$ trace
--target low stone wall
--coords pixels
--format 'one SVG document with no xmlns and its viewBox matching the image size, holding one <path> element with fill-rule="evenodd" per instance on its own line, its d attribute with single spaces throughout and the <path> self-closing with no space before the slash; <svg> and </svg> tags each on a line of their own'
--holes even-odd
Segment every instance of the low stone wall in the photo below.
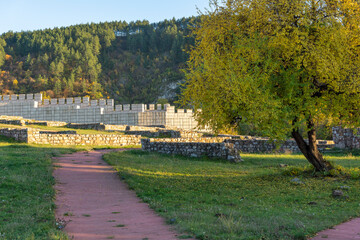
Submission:
<svg viewBox="0 0 360 240">
<path fill-rule="evenodd" d="M 67 123 L 66 122 L 50 121 L 40 121 L 29 119 L 24 119 L 23 117 L 9 116 L 0 116 L 0 124 L 17 125 L 21 126 L 30 125 L 38 125 L 54 127 L 59 127 L 67 125 Z"/>
<path fill-rule="evenodd" d="M 295 141 L 293 140 L 284 141 L 280 146 L 276 146 L 275 142 L 271 142 L 266 139 L 249 139 L 245 140 L 239 139 L 231 139 L 231 137 L 216 137 L 214 138 L 208 137 L 206 138 L 161 138 L 147 139 L 141 142 L 143 149 L 147 151 L 157 151 L 163 153 L 171 153 L 189 156 L 198 156 L 202 155 L 220 157 L 228 156 L 225 150 L 220 150 L 225 146 L 231 146 L 226 148 L 237 153 L 271 153 L 275 152 L 282 153 L 299 153 L 300 151 Z M 332 148 L 334 145 L 333 141 L 318 140 L 318 147 L 321 152 L 327 148 Z"/>
<path fill-rule="evenodd" d="M 141 142 L 143 151 L 153 151 L 161 153 L 170 154 L 176 154 L 193 157 L 199 157 L 204 156 L 220 158 L 226 159 L 232 162 L 238 162 L 242 161 L 240 156 L 232 144 L 221 142 L 169 142 L 153 141 L 156 139 L 142 139 Z"/>
<path fill-rule="evenodd" d="M 250 140 L 228 139 L 230 140 L 225 140 L 225 142 L 234 144 L 234 148 L 243 153 L 270 153 L 274 152 L 281 153 L 299 153 L 300 150 L 294 140 L 289 140 L 282 142 L 280 146 L 276 146 L 276 143 L 268 140 L 262 139 Z M 326 149 L 326 148 L 330 148 L 334 147 L 333 141 L 318 140 L 317 143 L 319 150 L 322 151 Z"/>
<path fill-rule="evenodd" d="M 37 125 L 53 127 L 62 127 L 67 125 L 67 123 L 66 122 L 50 121 L 37 121 L 31 120 L 26 122 L 26 125 Z"/>
<path fill-rule="evenodd" d="M 0 130 L 0 135 L 8 137 L 13 138 L 17 141 L 24 142 L 28 142 L 28 129 L 24 129 L 18 128 L 20 129 L 14 128 L 3 128 L 1 129 Z"/>
<path fill-rule="evenodd" d="M 221 143 L 225 141 L 225 140 L 229 140 L 232 138 L 228 137 L 204 137 L 200 138 L 157 138 L 151 139 L 151 142 L 158 142 L 175 143 Z"/>
<path fill-rule="evenodd" d="M 13 125 L 25 126 L 26 123 L 25 120 L 21 119 L 22 120 L 14 120 L 0 119 L 0 124 L 4 124 Z"/>
<path fill-rule="evenodd" d="M 119 146 L 140 145 L 141 136 L 132 135 L 98 134 L 77 134 L 73 131 L 59 132 L 51 132 L 28 128 L 18 129 L 3 128 L 5 129 L 0 129 L 0 134 L 9 137 L 14 138 L 18 141 L 29 143 L 40 144 L 63 145 L 88 145 Z"/>
<path fill-rule="evenodd" d="M 335 144 L 335 147 L 343 149 L 359 149 L 360 147 L 360 128 L 353 129 L 347 128 L 343 128 L 339 126 L 338 127 L 334 127 L 332 128 L 333 136 L 333 140 Z"/>
<path fill-rule="evenodd" d="M 140 145 L 141 137 L 132 135 L 115 135 L 93 134 L 86 134 L 82 135 L 78 134 L 42 134 L 38 132 L 34 132 L 28 136 L 28 143 L 45 144 L 58 145 L 88 145 L 117 146 L 121 146 Z"/>
<path fill-rule="evenodd" d="M 102 123 L 96 123 L 80 124 L 74 123 L 70 123 L 66 125 L 68 126 L 67 127 L 75 129 L 91 129 L 95 130 L 104 131 L 105 129 L 105 125 Z"/>
<path fill-rule="evenodd" d="M 198 138 L 203 137 L 204 133 L 193 131 L 174 128 L 166 129 L 168 128 L 160 127 L 133 126 L 127 125 L 111 125 L 100 123 L 85 124 L 69 123 L 67 126 L 74 129 L 90 129 L 104 131 L 120 131 L 126 134 L 135 135 L 140 135 L 145 137 L 154 138 L 160 138 L 158 137 L 167 138 Z"/>
</svg>

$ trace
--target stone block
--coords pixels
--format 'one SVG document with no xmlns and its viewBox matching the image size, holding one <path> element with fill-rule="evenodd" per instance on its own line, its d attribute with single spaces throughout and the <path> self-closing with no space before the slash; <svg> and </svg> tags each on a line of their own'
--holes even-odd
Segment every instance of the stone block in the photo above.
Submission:
<svg viewBox="0 0 360 240">
<path fill-rule="evenodd" d="M 124 104 L 123 107 L 123 111 L 130 111 L 130 104 Z"/>
<path fill-rule="evenodd" d="M 175 113 L 175 106 L 170 106 L 170 105 L 166 107 L 166 112 L 169 113 Z"/>
<path fill-rule="evenodd" d="M 185 112 L 185 110 L 183 109 L 177 109 L 177 113 L 180 114 L 184 114 Z"/>
<path fill-rule="evenodd" d="M 51 99 L 50 102 L 51 105 L 57 105 L 58 103 L 58 99 L 54 98 L 55 99 Z"/>
<path fill-rule="evenodd" d="M 152 111 L 155 110 L 155 105 L 153 104 L 149 104 L 149 106 L 148 110 Z"/>
<path fill-rule="evenodd" d="M 25 94 L 19 94 L 19 100 L 24 101 L 26 96 Z"/>
<path fill-rule="evenodd" d="M 3 101 L 7 101 L 6 102 L 10 100 L 10 96 L 8 95 L 3 95 Z"/>
<path fill-rule="evenodd" d="M 81 103 L 81 97 L 75 97 L 74 99 L 74 103 L 78 105 L 82 104 Z"/>
<path fill-rule="evenodd" d="M 58 100 L 58 104 L 61 105 L 65 105 L 65 98 L 59 98 Z"/>
<path fill-rule="evenodd" d="M 68 105 L 72 105 L 74 103 L 74 99 L 72 98 L 66 98 L 66 104 Z"/>
<path fill-rule="evenodd" d="M 18 100 L 18 96 L 15 94 L 13 94 L 9 97 L 11 97 L 11 101 L 17 101 Z"/>
<path fill-rule="evenodd" d="M 115 105 L 115 111 L 123 111 L 122 106 L 123 105 Z"/>
<path fill-rule="evenodd" d="M 114 106 L 114 99 L 107 99 L 106 101 L 106 105 L 110 106 Z"/>
<path fill-rule="evenodd" d="M 88 97 L 83 97 L 82 99 L 82 103 L 85 104 L 90 104 L 90 98 Z"/>
<path fill-rule="evenodd" d="M 145 110 L 145 104 L 132 104 L 131 106 L 131 110 L 137 112 L 144 112 Z"/>
<path fill-rule="evenodd" d="M 104 99 L 100 99 L 99 102 L 99 106 L 103 107 L 104 106 L 106 105 L 106 100 Z"/>
<path fill-rule="evenodd" d="M 26 100 L 34 100 L 34 94 L 30 93 L 31 94 L 26 94 Z"/>
<path fill-rule="evenodd" d="M 43 100 L 42 95 L 41 93 L 37 93 L 35 94 L 34 95 L 34 100 L 40 102 L 42 102 L 42 98 Z"/>
<path fill-rule="evenodd" d="M 98 100 L 90 100 L 90 105 L 93 106 L 98 106 Z"/>
</svg>

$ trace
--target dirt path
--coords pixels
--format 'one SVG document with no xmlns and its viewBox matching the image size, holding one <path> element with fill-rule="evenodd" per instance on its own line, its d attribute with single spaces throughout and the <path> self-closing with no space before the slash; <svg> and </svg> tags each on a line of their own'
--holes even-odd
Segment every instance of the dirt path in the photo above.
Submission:
<svg viewBox="0 0 360 240">
<path fill-rule="evenodd" d="M 54 170 L 54 176 L 57 183 L 55 187 L 57 193 L 55 202 L 57 207 L 56 212 L 56 218 L 66 220 L 67 224 L 64 229 L 70 237 L 76 240 L 84 239 L 89 240 L 107 239 L 166 240 L 176 239 L 176 233 L 171 231 L 162 218 L 157 215 L 144 203 L 137 197 L 134 192 L 129 190 L 126 184 L 119 180 L 118 176 L 114 170 L 102 160 L 102 155 L 110 150 L 100 150 L 102 151 L 80 152 L 56 158 L 55 166 L 60 166 Z"/>
<path fill-rule="evenodd" d="M 360 240 L 360 218 L 355 218 L 348 222 L 339 225 L 334 227 L 333 229 L 323 230 L 325 231 L 320 232 L 313 238 L 310 240 Z"/>
</svg>

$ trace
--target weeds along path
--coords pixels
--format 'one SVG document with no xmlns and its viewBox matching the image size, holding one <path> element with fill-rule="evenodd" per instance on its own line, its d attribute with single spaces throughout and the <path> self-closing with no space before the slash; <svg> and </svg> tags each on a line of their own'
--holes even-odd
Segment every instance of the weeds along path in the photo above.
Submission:
<svg viewBox="0 0 360 240">
<path fill-rule="evenodd" d="M 102 155 L 112 150 L 96 150 L 88 152 L 80 152 L 55 158 L 55 164 L 54 176 L 56 180 L 56 184 L 55 188 L 57 193 L 55 202 L 57 207 L 56 212 L 57 224 L 66 231 L 71 239 L 79 240 L 80 239 L 92 240 L 105 239 L 134 239 L 139 240 L 144 239 L 169 240 L 176 239 L 176 233 L 172 232 L 161 217 L 157 215 L 144 203 L 136 196 L 134 192 L 129 190 L 126 184 L 121 181 L 114 170 L 102 160 Z"/>
</svg>

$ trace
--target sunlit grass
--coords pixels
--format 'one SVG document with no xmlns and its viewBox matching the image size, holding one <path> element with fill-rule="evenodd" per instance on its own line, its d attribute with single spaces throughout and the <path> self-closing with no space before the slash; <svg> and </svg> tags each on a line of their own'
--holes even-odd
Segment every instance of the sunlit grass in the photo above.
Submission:
<svg viewBox="0 0 360 240">
<path fill-rule="evenodd" d="M 217 159 L 180 157 L 137 151 L 124 152 L 107 154 L 104 158 L 118 170 L 121 177 L 126 180 L 130 188 L 135 190 L 139 196 L 160 214 L 166 218 L 169 224 L 174 224 L 180 232 L 187 232 L 195 236 L 199 239 L 305 239 L 319 231 L 360 215 L 360 181 L 345 177 L 314 176 L 310 173 L 302 174 L 295 177 L 300 178 L 301 184 L 291 181 L 295 176 L 290 176 L 285 172 L 292 167 L 305 168 L 309 165 L 302 155 L 250 154 L 241 154 L 245 162 L 234 164 Z M 337 164 L 350 168 L 360 168 L 360 157 L 337 154 L 326 157 Z M 342 186 L 347 186 L 349 190 L 343 190 L 347 198 L 335 199 L 330 195 L 334 189 L 343 189 Z M 279 165 L 284 164 L 289 166 L 284 168 Z"/>
<path fill-rule="evenodd" d="M 51 157 L 66 153 L 74 152 L 75 150 L 67 148 L 40 147 L 17 143 L 14 141 L 4 137 L 0 137 L 0 239 L 12 240 L 17 239 L 21 240 L 32 239 L 67 239 L 66 235 L 62 232 L 56 229 L 54 210 L 55 206 L 53 202 L 55 192 L 53 189 L 54 179 L 52 176 L 52 162 Z"/>
</svg>

